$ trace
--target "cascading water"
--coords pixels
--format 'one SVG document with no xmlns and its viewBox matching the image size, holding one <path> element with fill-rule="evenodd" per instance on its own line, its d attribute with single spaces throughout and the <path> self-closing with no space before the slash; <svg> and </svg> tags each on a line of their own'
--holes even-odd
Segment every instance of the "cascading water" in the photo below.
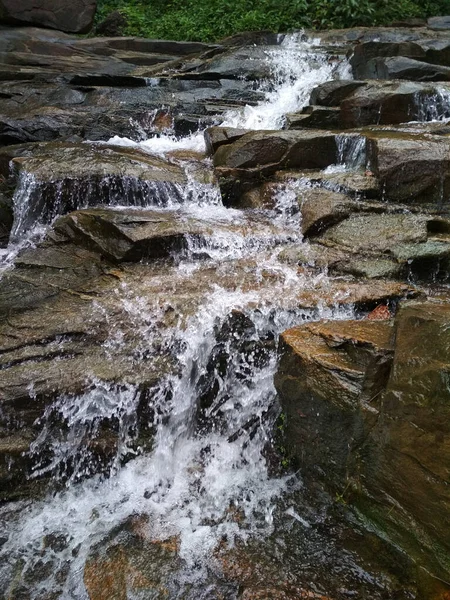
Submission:
<svg viewBox="0 0 450 600">
<path fill-rule="evenodd" d="M 288 476 L 271 476 L 265 453 L 278 411 L 273 383 L 278 335 L 292 324 L 321 317 L 349 318 L 352 309 L 298 310 L 296 300 L 299 289 L 312 288 L 327 278 L 321 273 L 314 280 L 277 260 L 278 246 L 290 242 L 300 243 L 297 188 L 288 183 L 280 187 L 273 210 L 242 212 L 222 207 L 217 187 L 200 185 L 189 176 L 189 164 L 185 162 L 188 182 L 169 203 L 181 205 L 180 215 L 195 215 L 216 230 L 204 239 L 190 239 L 186 249 L 164 273 L 154 275 L 154 295 L 140 295 L 123 285 L 118 287 L 115 302 L 122 312 L 122 326 L 112 331 L 100 350 L 114 361 L 115 347 L 120 347 L 131 328 L 135 335 L 133 360 L 148 361 L 153 356 L 171 354 L 175 366 L 143 394 L 139 387 L 125 382 L 113 384 L 88 378 L 87 391 L 79 396 L 62 395 L 49 405 L 40 421 L 40 434 L 31 446 L 30 458 L 34 461 L 34 477 L 51 476 L 56 484 L 51 494 L 40 501 L 2 508 L 0 587 L 6 597 L 82 599 L 88 597 L 85 566 L 98 544 L 108 546 L 108 536 L 133 518 L 145 516 L 142 536 L 157 541 L 177 540 L 179 567 L 164 584 L 166 592 L 146 597 L 211 598 L 204 586 L 217 547 L 271 533 L 278 500 L 286 490 L 299 485 Z M 337 64 L 295 35 L 266 54 L 274 69 L 274 81 L 266 84 L 267 102 L 226 116 L 224 125 L 250 128 L 281 127 L 285 113 L 304 106 L 313 87 L 345 71 L 346 63 Z M 136 145 L 150 153 L 163 154 L 176 149 L 203 150 L 202 133 L 178 140 L 167 134 L 138 143 L 118 137 L 109 141 L 115 145 Z M 161 279 L 178 295 L 188 294 L 184 288 L 193 283 L 205 289 L 198 296 L 193 313 L 181 312 L 156 335 L 170 308 Z M 106 424 L 115 433 L 110 454 L 97 463 L 95 448 L 85 446 Z M 16 233 L 22 232 L 22 213 L 35 182 L 25 177 L 16 195 Z M 360 137 L 342 142 L 342 163 L 349 159 L 352 167 L 361 165 Z M 290 508 L 284 518 L 307 526 L 307 521 Z M 147 429 L 151 449 L 142 442 L 142 429 Z M 137 416 L 145 402 L 145 423 Z M 238 598 L 236 588 L 226 597 Z M 94 303 L 91 310 L 105 310 Z M 108 323 L 107 311 L 101 317 Z"/>
<path fill-rule="evenodd" d="M 416 95 L 414 120 L 421 122 L 447 121 L 450 117 L 450 90 L 443 88 L 437 88 L 433 94 L 429 94 L 419 93 Z"/>
</svg>

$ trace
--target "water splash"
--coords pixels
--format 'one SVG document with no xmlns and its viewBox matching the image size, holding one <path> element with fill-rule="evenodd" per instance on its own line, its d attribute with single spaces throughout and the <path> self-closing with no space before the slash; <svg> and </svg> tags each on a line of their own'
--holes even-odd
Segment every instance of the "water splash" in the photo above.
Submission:
<svg viewBox="0 0 450 600">
<path fill-rule="evenodd" d="M 415 106 L 413 110 L 414 120 L 420 122 L 440 122 L 450 120 L 450 90 L 443 88 L 437 88 L 433 94 L 427 93 L 417 93 L 415 96 Z"/>
<path fill-rule="evenodd" d="M 248 106 L 241 112 L 231 112 L 226 115 L 222 126 L 237 127 L 247 129 L 279 129 L 283 127 L 287 114 L 301 110 L 309 101 L 310 94 L 315 87 L 329 80 L 346 78 L 348 74 L 348 67 L 346 59 L 333 57 L 319 49 L 319 40 L 307 40 L 303 32 L 293 34 L 287 35 L 279 46 L 267 51 L 268 59 L 273 69 L 273 77 L 270 81 L 265 83 L 266 93 L 266 99 L 255 107 Z"/>
</svg>

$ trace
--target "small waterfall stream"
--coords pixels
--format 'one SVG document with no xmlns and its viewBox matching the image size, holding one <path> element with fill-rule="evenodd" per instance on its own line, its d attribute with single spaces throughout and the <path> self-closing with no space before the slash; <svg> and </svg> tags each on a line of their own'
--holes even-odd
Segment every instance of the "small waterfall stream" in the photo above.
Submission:
<svg viewBox="0 0 450 600">
<path fill-rule="evenodd" d="M 147 278 L 141 294 L 119 282 L 114 301 L 123 314 L 122 327 L 113 329 L 100 350 L 114 361 L 114 348 L 121 345 L 132 328 L 135 338 L 133 362 L 171 354 L 177 368 L 161 377 L 147 393 L 126 382 L 113 385 L 86 375 L 90 389 L 79 396 L 61 395 L 46 410 L 39 423 L 40 433 L 31 448 L 35 477 L 52 477 L 53 489 L 44 500 L 7 505 L 0 509 L 0 588 L 7 598 L 83 600 L 87 598 L 85 565 L 99 546 L 107 547 L 111 535 L 133 519 L 142 518 L 142 537 L 162 544 L 175 539 L 178 558 L 177 571 L 163 579 L 166 592 L 130 592 L 129 598 L 239 598 L 237 590 L 223 587 L 219 593 L 207 584 L 217 548 L 271 535 L 280 522 L 307 528 L 309 516 L 299 514 L 279 500 L 302 487 L 298 475 L 272 473 L 267 455 L 279 410 L 273 380 L 277 362 L 278 335 L 292 324 L 323 317 L 348 318 L 354 314 L 352 308 L 298 309 L 295 302 L 299 291 L 327 285 L 326 273 L 308 276 L 277 259 L 285 243 L 302 243 L 298 205 L 298 184 L 280 184 L 274 208 L 243 212 L 223 206 L 217 186 L 197 183 L 189 174 L 189 160 L 181 162 L 187 173 L 187 185 L 148 189 L 123 180 L 116 186 L 105 180 L 100 186 L 106 192 L 99 203 L 111 206 L 138 206 L 177 211 L 178 217 L 194 216 L 210 227 L 210 233 L 201 239 L 194 236 L 163 273 L 141 267 L 140 275 Z M 346 61 L 337 63 L 297 36 L 288 36 L 283 44 L 268 51 L 267 58 L 273 66 L 274 79 L 263 84 L 266 102 L 227 114 L 222 125 L 252 129 L 276 129 L 282 127 L 286 113 L 296 111 L 307 103 L 312 88 L 332 78 L 350 78 Z M 35 243 L 47 225 L 65 208 L 58 205 L 53 213 L 30 214 L 31 199 L 39 192 L 39 182 L 25 175 L 15 194 L 14 244 L 2 253 L 5 269 L 25 244 Z M 178 140 L 170 132 L 139 142 L 114 136 L 107 144 L 138 148 L 154 155 L 163 156 L 174 150 L 204 151 L 202 131 Z M 358 169 L 365 165 L 365 137 L 339 136 L 339 168 Z M 95 439 L 107 419 L 114 422 L 116 440 L 106 460 L 99 460 L 94 447 L 86 447 L 86 439 Z M 183 297 L 189 285 L 197 288 L 197 298 L 158 333 L 160 324 L 172 309 L 164 285 Z M 84 208 L 85 189 L 73 189 L 74 208 Z M 151 448 L 142 442 L 142 428 L 155 432 Z M 94 306 L 106 323 L 110 317 L 105 309 Z M 139 422 L 138 412 L 145 414 L 147 423 Z"/>
</svg>

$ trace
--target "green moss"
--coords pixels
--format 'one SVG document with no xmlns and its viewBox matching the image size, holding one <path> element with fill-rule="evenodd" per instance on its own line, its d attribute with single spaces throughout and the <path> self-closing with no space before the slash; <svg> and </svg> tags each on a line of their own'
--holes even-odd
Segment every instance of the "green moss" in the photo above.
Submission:
<svg viewBox="0 0 450 600">
<path fill-rule="evenodd" d="M 239 2 L 224 0 L 99 0 L 96 19 L 97 23 L 113 11 L 118 10 L 126 17 L 128 23 L 124 30 L 124 35 L 132 35 L 152 38 L 184 40 L 214 41 L 241 31 L 258 30 L 286 31 L 305 27 L 321 29 L 388 24 L 394 20 L 445 14 L 450 13 L 450 0 L 399 0 L 395 3 L 390 0 L 257 0 L 243 0 Z"/>
</svg>

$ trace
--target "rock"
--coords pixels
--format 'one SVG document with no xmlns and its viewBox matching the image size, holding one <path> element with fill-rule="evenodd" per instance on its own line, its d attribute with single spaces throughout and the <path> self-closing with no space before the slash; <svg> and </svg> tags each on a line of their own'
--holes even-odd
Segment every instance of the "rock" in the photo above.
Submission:
<svg viewBox="0 0 450 600">
<path fill-rule="evenodd" d="M 366 86 L 358 88 L 355 92 L 343 100 L 340 106 L 341 110 L 341 123 L 344 128 L 360 127 L 374 124 L 378 125 L 404 123 L 415 119 L 420 120 L 426 120 L 427 116 L 426 106 L 438 103 L 437 99 L 439 95 L 436 87 L 412 82 L 398 82 L 392 83 L 370 82 Z M 445 115 L 445 107 L 442 105 L 442 115 Z"/>
<path fill-rule="evenodd" d="M 448 578 L 448 556 L 450 541 L 448 534 L 446 505 L 450 502 L 447 481 L 450 459 L 445 442 L 448 433 L 448 392 L 443 375 L 449 368 L 447 359 L 449 303 L 416 302 L 403 305 L 395 320 L 332 322 L 304 325 L 289 330 L 282 335 L 282 356 L 275 383 L 288 418 L 286 434 L 288 442 L 304 473 L 321 478 L 329 489 L 357 508 L 368 526 L 406 551 L 437 577 Z"/>
<path fill-rule="evenodd" d="M 372 170 L 378 178 L 387 198 L 394 201 L 413 203 L 417 203 L 440 210 L 446 210 L 448 203 L 450 181 L 448 175 L 450 164 L 450 147 L 446 138 L 403 134 L 394 134 L 385 138 L 380 131 L 380 136 L 369 134 L 368 151 L 368 158 Z"/>
<path fill-rule="evenodd" d="M 276 181 L 284 182 L 294 180 L 303 180 L 306 184 L 310 184 L 314 187 L 323 188 L 337 193 L 344 194 L 354 199 L 368 199 L 379 198 L 380 194 L 378 179 L 371 174 L 358 171 L 338 171 L 334 172 L 316 171 L 311 170 L 309 171 L 282 171 L 274 173 Z"/>
<path fill-rule="evenodd" d="M 390 26 L 394 28 L 405 28 L 426 27 L 427 23 L 426 19 L 420 18 L 410 18 L 402 20 L 398 20 L 391 23 Z"/>
<path fill-rule="evenodd" d="M 267 167 L 271 169 L 284 168 L 323 168 L 337 161 L 337 151 L 335 135 L 328 132 L 300 131 L 259 131 L 245 134 L 233 143 L 219 147 L 214 156 L 214 163 L 216 167 L 245 169 Z"/>
<path fill-rule="evenodd" d="M 177 198 L 182 199 L 183 188 L 186 184 L 186 176 L 182 168 L 178 165 L 133 148 L 77 144 L 51 143 L 14 148 L 5 152 L 6 157 L 16 154 L 11 163 L 16 171 L 19 183 L 16 197 L 14 236 L 19 236 L 35 222 L 49 222 L 56 216 L 84 207 L 102 204 L 110 205 L 163 206 Z M 200 170 L 196 174 L 201 177 Z"/>
<path fill-rule="evenodd" d="M 252 81 L 270 78 L 272 74 L 271 66 L 267 60 L 267 50 L 260 46 L 250 46 L 243 48 L 234 48 L 226 52 L 205 61 L 201 61 L 200 64 L 193 63 L 191 68 L 188 63 L 183 70 L 175 76 L 179 78 L 212 80 L 229 79 L 235 79 L 244 78 Z"/>
<path fill-rule="evenodd" d="M 336 107 L 340 105 L 340 103 L 357 89 L 367 85 L 365 81 L 343 80 L 333 80 L 324 83 L 313 89 L 310 98 L 310 104 L 328 107 Z"/>
<path fill-rule="evenodd" d="M 188 239 L 202 239 L 213 233 L 213 227 L 192 217 L 180 219 L 178 213 L 168 211 L 160 212 L 148 210 L 129 210 L 91 209 L 78 211 L 60 218 L 54 224 L 55 231 L 77 245 L 92 249 L 108 259 L 117 262 L 133 262 L 169 257 L 187 248 Z"/>
<path fill-rule="evenodd" d="M 399 56 L 400 57 L 378 58 L 369 60 L 365 65 L 364 69 L 358 69 L 357 74 L 358 78 L 379 79 L 406 79 L 416 81 L 450 81 L 450 67 L 434 65 L 425 62 Z"/>
<path fill-rule="evenodd" d="M 354 82 L 359 84 L 352 87 L 350 82 L 342 82 L 342 86 L 338 86 L 338 82 L 330 82 L 323 84 L 314 90 L 311 96 L 311 102 L 315 101 L 319 105 L 325 103 L 336 111 L 340 109 L 339 114 L 334 113 L 340 128 L 353 128 L 362 126 L 404 123 L 413 120 L 425 121 L 445 118 L 449 110 L 445 97 L 447 90 L 445 85 L 435 85 L 418 82 L 406 82 L 368 81 L 366 82 Z M 305 127 L 308 121 L 304 115 L 299 115 L 305 122 Z M 301 127 L 302 120 L 298 123 Z"/>
<path fill-rule="evenodd" d="M 13 224 L 13 210 L 11 197 L 0 191 L 0 248 L 5 247 L 8 243 L 10 234 Z"/>
<path fill-rule="evenodd" d="M 96 26 L 95 31 L 96 35 L 113 36 L 122 36 L 124 28 L 127 26 L 128 22 L 126 18 L 123 14 L 116 10 L 107 15 L 105 19 L 104 19 Z"/>
<path fill-rule="evenodd" d="M 422 46 L 414 42 L 400 42 L 396 43 L 382 42 L 365 42 L 355 46 L 353 55 L 350 60 L 354 77 L 357 79 L 374 79 L 377 77 L 372 77 L 368 70 L 373 63 L 371 62 L 375 59 L 386 57 L 401 57 L 419 60 L 425 59 L 426 53 Z"/>
<path fill-rule="evenodd" d="M 232 143 L 220 146 L 214 155 L 213 159 L 216 174 L 221 190 L 223 202 L 227 206 L 240 206 L 241 199 L 248 193 L 261 185 L 261 181 L 274 174 L 278 169 L 291 168 L 323 168 L 336 162 L 338 153 L 335 134 L 327 132 L 307 130 L 292 131 L 279 131 L 251 132 L 247 133 Z"/>
<path fill-rule="evenodd" d="M 414 298 L 421 294 L 418 289 L 401 283 L 374 279 L 370 281 L 358 281 L 346 278 L 338 279 L 327 281 L 320 281 L 310 288 L 306 288 L 297 295 L 297 302 L 299 307 L 314 310 L 319 305 L 331 308 L 336 307 L 352 306 L 364 310 L 373 310 L 378 304 L 389 302 L 395 303 L 404 298 Z"/>
<path fill-rule="evenodd" d="M 450 29 L 450 16 L 439 16 L 437 17 L 432 17 L 428 19 L 427 24 L 429 28 L 435 31 L 442 31 L 440 30 L 446 31 Z"/>
<path fill-rule="evenodd" d="M 240 138 L 245 134 L 249 132 L 248 130 L 226 127 L 211 127 L 206 129 L 204 133 L 207 153 L 213 155 L 220 146 L 232 143 Z"/>
<path fill-rule="evenodd" d="M 299 195 L 299 201 L 301 213 L 301 225 L 302 233 L 306 236 L 312 236 L 320 234 L 329 227 L 347 218 L 353 212 L 358 210 L 358 205 L 345 195 L 324 189 L 318 188 L 302 190 Z"/>
<path fill-rule="evenodd" d="M 0 143 L 5 144 L 57 140 L 107 140 L 117 134 L 140 141 L 158 132 L 153 126 L 152 113 L 160 110 L 163 105 L 171 114 L 178 135 L 184 128 L 179 122 L 189 120 L 191 131 L 217 122 L 217 117 L 210 116 L 234 107 L 257 103 L 263 95 L 253 89 L 253 83 L 240 80 L 178 80 L 168 77 L 169 70 L 179 69 L 197 53 L 219 52 L 222 47 L 194 42 L 176 42 L 135 38 L 77 38 L 63 33 L 29 27 L 20 29 L 10 28 L 2 30 L 0 45 Z M 161 75 L 162 80 L 149 79 Z"/>
<path fill-rule="evenodd" d="M 331 227 L 322 235 L 322 239 L 356 251 L 366 251 L 388 253 L 399 244 L 408 243 L 418 243 L 427 241 L 427 218 L 421 215 L 403 214 L 375 214 L 367 215 L 353 214 L 341 222 Z"/>
<path fill-rule="evenodd" d="M 221 46 L 217 44 L 206 44 L 201 42 L 187 41 L 157 40 L 145 38 L 129 37 L 120 37 L 107 40 L 107 45 L 114 49 L 127 51 L 148 53 L 167 54 L 177 57 L 182 56 L 188 56 L 194 54 L 220 50 Z"/>
<path fill-rule="evenodd" d="M 4 23 L 19 23 L 36 25 L 55 29 L 68 32 L 81 33 L 86 33 L 91 29 L 97 4 L 96 0 L 74 0 L 70 2 L 63 0 L 22 0 L 18 2 L 15 0 L 1 0 L 0 5 L 0 20 Z"/>
<path fill-rule="evenodd" d="M 339 109 L 334 107 L 308 106 L 303 109 L 301 113 L 290 113 L 286 115 L 286 129 L 318 128 L 325 129 L 337 129 L 341 127 L 341 113 Z"/>
</svg>

